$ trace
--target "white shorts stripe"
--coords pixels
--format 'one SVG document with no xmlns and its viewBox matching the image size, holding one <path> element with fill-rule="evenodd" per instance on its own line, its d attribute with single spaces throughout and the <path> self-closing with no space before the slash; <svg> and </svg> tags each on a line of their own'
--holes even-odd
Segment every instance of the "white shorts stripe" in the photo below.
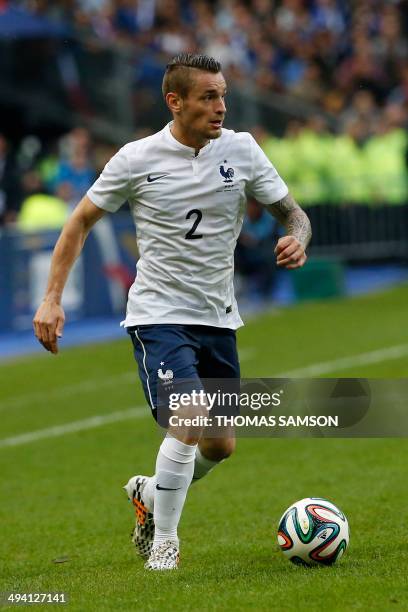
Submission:
<svg viewBox="0 0 408 612">
<path fill-rule="evenodd" d="M 146 367 L 146 351 L 144 345 L 139 336 L 138 333 L 137 329 L 135 329 L 135 334 L 142 347 L 144 356 L 143 357 L 143 366 L 146 373 L 147 379 L 147 385 L 150 401 L 151 406 L 154 410 L 155 408 L 152 398 L 149 381 L 149 374 Z"/>
</svg>

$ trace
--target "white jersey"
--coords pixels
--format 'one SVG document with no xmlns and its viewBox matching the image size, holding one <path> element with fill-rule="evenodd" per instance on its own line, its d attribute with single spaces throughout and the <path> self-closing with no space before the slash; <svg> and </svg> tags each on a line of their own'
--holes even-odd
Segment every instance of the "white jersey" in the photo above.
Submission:
<svg viewBox="0 0 408 612">
<path fill-rule="evenodd" d="M 287 187 L 261 149 L 250 134 L 223 129 L 220 137 L 209 142 L 196 156 L 193 148 L 183 145 L 172 136 L 169 124 L 158 133 L 126 145 L 111 159 L 87 194 L 93 203 L 106 211 L 115 212 L 127 200 L 130 206 L 136 227 L 139 255 L 136 278 L 129 292 L 125 326 L 149 324 L 196 324 L 235 329 L 242 325 L 233 290 L 234 250 L 242 226 L 247 194 L 264 204 L 270 204 L 283 198 L 288 192 Z"/>
</svg>

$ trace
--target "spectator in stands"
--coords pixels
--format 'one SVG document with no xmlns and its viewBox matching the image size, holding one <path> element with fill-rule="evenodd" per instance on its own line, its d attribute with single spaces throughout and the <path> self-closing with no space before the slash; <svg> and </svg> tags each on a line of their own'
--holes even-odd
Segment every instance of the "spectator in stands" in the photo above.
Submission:
<svg viewBox="0 0 408 612">
<path fill-rule="evenodd" d="M 25 196 L 18 215 L 17 224 L 22 231 L 35 231 L 49 229 L 60 229 L 63 225 L 69 213 L 69 207 L 60 197 L 47 194 L 42 183 L 39 173 L 32 169 L 24 175 L 22 183 Z"/>
<path fill-rule="evenodd" d="M 354 122 L 365 126 L 365 138 L 375 133 L 380 117 L 380 110 L 371 91 L 362 88 L 353 95 L 350 106 L 346 108 L 340 116 L 341 127 L 342 131 L 347 131 L 346 126 Z"/>
<path fill-rule="evenodd" d="M 63 145 L 64 157 L 60 162 L 55 178 L 55 187 L 57 188 L 61 183 L 71 185 L 72 201 L 76 203 L 81 199 L 82 195 L 92 184 L 96 178 L 95 169 L 91 157 L 91 142 L 88 130 L 81 128 L 74 128 L 68 135 Z"/>
</svg>

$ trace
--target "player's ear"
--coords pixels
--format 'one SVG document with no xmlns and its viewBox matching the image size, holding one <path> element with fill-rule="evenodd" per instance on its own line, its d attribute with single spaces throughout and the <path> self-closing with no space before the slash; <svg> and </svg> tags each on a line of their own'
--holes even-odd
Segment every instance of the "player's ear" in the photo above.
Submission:
<svg viewBox="0 0 408 612">
<path fill-rule="evenodd" d="M 182 107 L 183 101 L 180 95 L 174 92 L 168 92 L 165 99 L 168 107 L 171 112 L 177 114 L 181 111 Z"/>
</svg>

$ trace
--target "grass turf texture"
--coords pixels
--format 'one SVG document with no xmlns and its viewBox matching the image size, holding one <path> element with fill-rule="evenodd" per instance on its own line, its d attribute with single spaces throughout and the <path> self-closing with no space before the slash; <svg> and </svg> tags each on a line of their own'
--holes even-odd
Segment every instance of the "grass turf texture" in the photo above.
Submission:
<svg viewBox="0 0 408 612">
<path fill-rule="evenodd" d="M 10 448 L 0 448 L 1 498 L 0 591 L 34 592 L 65 591 L 70 595 L 69 610 L 143 609 L 148 610 L 288 610 L 407 609 L 406 466 L 407 440 L 273 439 L 239 440 L 236 455 L 190 489 L 180 528 L 183 558 L 178 573 L 160 574 L 145 572 L 130 543 L 129 534 L 133 524 L 133 512 L 120 487 L 136 472 L 152 474 L 159 438 L 149 416 Z M 145 404 L 131 353 L 130 340 L 63 351 L 57 358 L 47 355 L 0 366 L 0 402 L 1 438 Z M 407 286 L 381 294 L 354 299 L 304 305 L 255 318 L 238 334 L 239 346 L 248 354 L 241 367 L 245 376 L 268 376 L 316 363 L 405 343 Z M 310 569 L 292 566 L 276 547 L 277 520 L 289 504 L 305 496 L 327 496 L 347 514 L 351 528 L 351 546 L 337 567 Z M 334 372 L 329 376 L 407 377 L 407 359 L 401 358 Z M 53 562 L 66 556 L 67 562 Z"/>
</svg>

